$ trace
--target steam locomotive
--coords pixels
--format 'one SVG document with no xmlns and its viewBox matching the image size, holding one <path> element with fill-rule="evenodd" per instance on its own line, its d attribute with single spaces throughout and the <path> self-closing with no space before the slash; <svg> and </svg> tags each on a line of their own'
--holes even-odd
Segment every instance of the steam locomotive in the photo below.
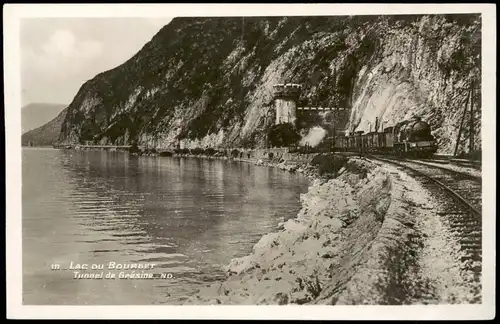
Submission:
<svg viewBox="0 0 500 324">
<path fill-rule="evenodd" d="M 431 127 L 419 117 L 414 117 L 410 119 L 400 122 L 393 126 L 383 129 L 383 132 L 371 132 L 363 134 L 363 132 L 357 132 L 352 135 L 331 137 L 324 141 L 323 145 L 333 147 L 333 150 L 339 152 L 355 152 L 377 154 L 391 154 L 399 156 L 428 157 L 433 155 L 437 150 L 437 144 L 433 135 L 431 135 Z"/>
</svg>

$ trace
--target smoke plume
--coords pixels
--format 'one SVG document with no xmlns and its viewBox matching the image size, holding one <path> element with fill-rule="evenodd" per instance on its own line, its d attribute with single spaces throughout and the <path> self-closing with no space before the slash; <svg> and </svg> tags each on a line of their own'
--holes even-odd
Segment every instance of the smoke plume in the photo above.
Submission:
<svg viewBox="0 0 500 324">
<path fill-rule="evenodd" d="M 307 134 L 307 135 L 302 138 L 299 144 L 301 146 L 305 146 L 306 144 L 312 147 L 316 146 L 322 141 L 326 134 L 326 130 L 318 126 L 314 126 L 316 127 L 311 128 Z"/>
</svg>

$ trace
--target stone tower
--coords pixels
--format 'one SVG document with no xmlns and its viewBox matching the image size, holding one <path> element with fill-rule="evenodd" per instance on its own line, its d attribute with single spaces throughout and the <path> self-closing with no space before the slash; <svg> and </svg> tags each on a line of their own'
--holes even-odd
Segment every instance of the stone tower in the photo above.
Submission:
<svg viewBox="0 0 500 324">
<path fill-rule="evenodd" d="M 297 84 L 277 84 L 273 86 L 274 90 L 274 97 L 276 113 L 276 119 L 275 124 L 291 123 L 295 125 L 296 118 L 297 104 L 298 99 L 300 95 L 301 85 Z"/>
</svg>

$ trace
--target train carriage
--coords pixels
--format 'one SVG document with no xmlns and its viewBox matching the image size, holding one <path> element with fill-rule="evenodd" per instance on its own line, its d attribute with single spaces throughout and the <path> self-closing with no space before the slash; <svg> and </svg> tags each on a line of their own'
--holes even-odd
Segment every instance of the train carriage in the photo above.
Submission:
<svg viewBox="0 0 500 324">
<path fill-rule="evenodd" d="M 431 129 L 428 123 L 423 122 L 419 117 L 415 117 L 398 123 L 393 126 L 385 128 L 382 132 L 372 132 L 365 134 L 361 131 L 356 132 L 352 135 L 339 137 L 335 139 L 335 146 L 343 151 L 394 154 L 404 156 L 427 156 L 431 155 L 437 151 L 437 147 L 435 139 L 431 134 Z"/>
<path fill-rule="evenodd" d="M 363 137 L 363 145 L 365 149 L 366 152 L 373 152 L 373 141 L 374 133 L 370 132 L 371 133 L 364 134 Z"/>
<path fill-rule="evenodd" d="M 384 139 L 383 133 L 378 132 L 374 132 L 372 136 L 372 152 L 380 152 L 383 147 L 384 147 L 384 143 L 383 139 Z"/>
<path fill-rule="evenodd" d="M 369 146 L 369 142 L 370 134 L 363 134 L 361 135 L 362 149 L 363 147 L 362 151 L 364 152 L 368 152 L 370 148 Z"/>
<path fill-rule="evenodd" d="M 355 146 L 354 150 L 358 152 L 362 152 L 364 151 L 363 140 L 363 135 L 362 137 L 363 132 L 362 131 L 358 131 L 354 136 L 355 140 Z"/>
<path fill-rule="evenodd" d="M 378 136 L 376 132 L 374 132 L 370 134 L 369 140 L 369 144 L 370 152 L 376 152 L 378 145 Z"/>
<path fill-rule="evenodd" d="M 341 142 L 342 150 L 344 151 L 348 151 L 349 147 L 349 138 L 347 137 L 341 137 Z"/>
<path fill-rule="evenodd" d="M 362 135 L 363 139 L 363 145 L 364 151 L 374 153 L 378 152 L 381 147 L 382 147 L 382 143 L 381 139 L 383 138 L 382 134 L 377 132 L 372 132 Z"/>
<path fill-rule="evenodd" d="M 342 138 L 342 150 L 345 151 L 349 151 L 349 138 L 346 136 L 338 136 Z"/>
<path fill-rule="evenodd" d="M 378 133 L 378 151 L 382 153 L 386 145 L 385 138 L 385 134 L 383 132 L 379 132 L 381 133 Z"/>
<path fill-rule="evenodd" d="M 384 129 L 383 138 L 384 143 L 383 144 L 382 149 L 381 151 L 385 153 L 390 152 L 392 152 L 394 147 L 394 138 L 393 127 L 388 127 Z"/>
<path fill-rule="evenodd" d="M 337 136 L 335 139 L 335 150 L 338 151 L 345 151 L 347 148 L 345 144 L 345 138 L 343 137 Z"/>
<path fill-rule="evenodd" d="M 356 149 L 356 142 L 355 137 L 354 135 L 350 135 L 347 140 L 347 146 L 348 150 L 352 151 Z"/>
<path fill-rule="evenodd" d="M 371 151 L 375 153 L 381 152 L 380 151 L 383 146 L 383 140 L 382 142 L 383 137 L 383 133 L 375 132 L 372 134 L 371 143 Z"/>
</svg>

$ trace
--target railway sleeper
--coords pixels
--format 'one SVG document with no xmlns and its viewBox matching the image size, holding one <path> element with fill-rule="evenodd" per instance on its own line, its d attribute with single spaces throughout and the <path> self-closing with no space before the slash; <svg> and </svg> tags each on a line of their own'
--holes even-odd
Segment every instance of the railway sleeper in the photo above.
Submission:
<svg viewBox="0 0 500 324">
<path fill-rule="evenodd" d="M 464 256 L 460 257 L 461 262 L 474 261 L 482 262 L 482 258 L 481 254 L 475 254 L 475 253 L 473 254 L 468 256 Z"/>
<path fill-rule="evenodd" d="M 481 243 L 481 237 L 477 237 L 477 236 L 466 231 L 461 231 L 453 230 L 453 229 L 449 232 L 453 235 L 461 242 L 466 243 L 471 243 L 469 244 L 476 243 Z"/>
<path fill-rule="evenodd" d="M 461 225 L 454 225 L 456 226 L 451 225 L 450 227 L 450 231 L 462 234 L 466 234 L 468 238 L 469 237 L 477 237 L 479 238 L 481 234 L 477 234 L 478 230 L 477 228 L 470 228 L 469 226 L 465 225 L 459 226 Z"/>
<path fill-rule="evenodd" d="M 469 189 L 453 189 L 453 188 L 451 189 L 462 196 L 462 197 L 467 198 L 467 199 L 470 203 L 474 200 L 478 200 L 479 198 L 480 197 L 475 197 L 477 194 L 477 190 L 479 190 L 480 189 L 475 190 Z"/>
<path fill-rule="evenodd" d="M 463 244 L 477 245 L 480 246 L 482 245 L 482 241 L 480 237 L 475 239 L 471 239 L 468 234 L 468 236 L 465 238 L 460 239 L 460 243 Z"/>
<path fill-rule="evenodd" d="M 483 245 L 475 243 L 471 244 L 460 242 L 460 245 L 461 249 L 468 249 L 481 250 Z"/>
<path fill-rule="evenodd" d="M 448 211 L 444 212 L 436 212 L 438 216 L 439 215 L 462 215 L 469 214 L 468 212 L 458 211 Z"/>
<path fill-rule="evenodd" d="M 448 225 L 459 226 L 466 226 L 470 227 L 470 230 L 475 230 L 479 231 L 481 229 L 482 225 L 482 221 L 474 217 L 468 217 L 463 215 L 471 215 L 468 213 L 464 214 L 445 214 L 444 217 L 445 221 Z M 464 219 L 464 218 L 468 218 L 469 219 Z"/>
<path fill-rule="evenodd" d="M 476 226 L 480 226 L 482 224 L 481 220 L 478 219 L 469 212 L 465 212 L 467 213 L 459 214 L 455 213 L 449 214 L 447 214 L 452 216 L 453 217 L 449 217 L 449 222 L 453 224 L 460 225 Z"/>
<path fill-rule="evenodd" d="M 472 229 L 477 229 L 480 227 L 481 223 L 474 220 L 467 220 L 452 218 L 449 222 L 451 226 L 458 227 L 466 227 Z"/>
<path fill-rule="evenodd" d="M 451 231 L 455 232 L 468 237 L 477 237 L 475 236 L 477 235 L 472 233 L 478 230 L 476 229 L 468 227 L 470 226 L 464 225 L 451 225 L 450 228 Z"/>
<path fill-rule="evenodd" d="M 467 238 L 464 238 L 464 240 L 477 241 L 482 241 L 482 233 L 480 231 L 476 231 L 472 230 L 468 232 L 467 233 Z"/>
</svg>

